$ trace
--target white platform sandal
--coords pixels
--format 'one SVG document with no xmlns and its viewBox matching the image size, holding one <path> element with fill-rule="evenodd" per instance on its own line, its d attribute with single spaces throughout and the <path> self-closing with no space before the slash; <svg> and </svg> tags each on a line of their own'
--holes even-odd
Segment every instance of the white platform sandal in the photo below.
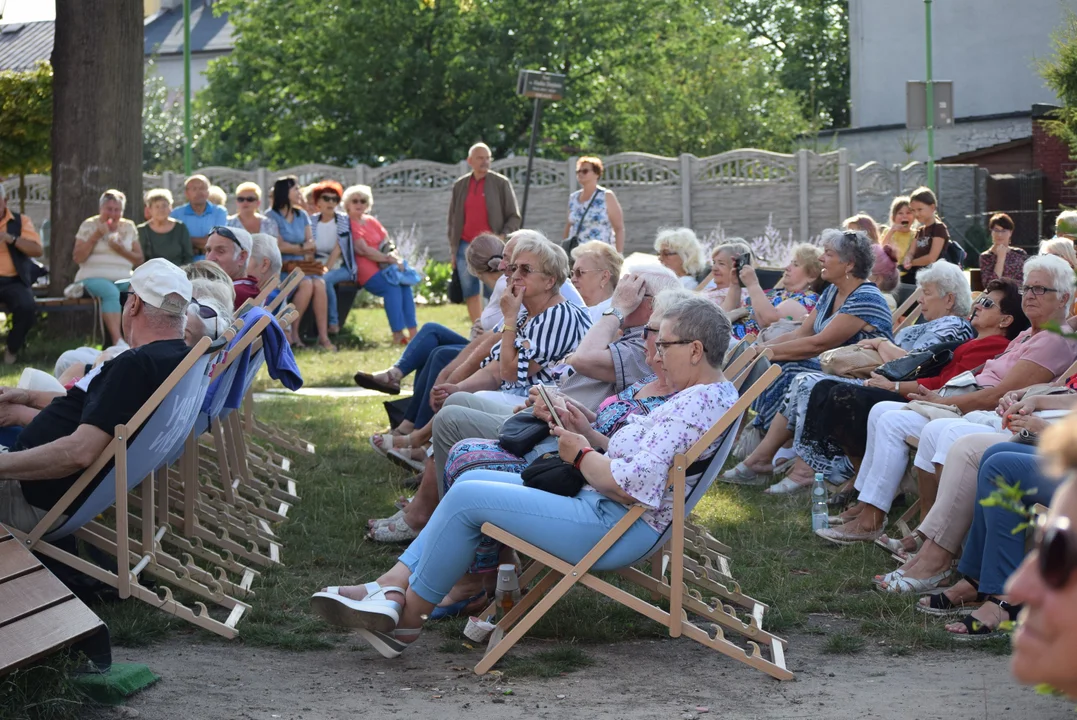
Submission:
<svg viewBox="0 0 1077 720">
<path fill-rule="evenodd" d="M 417 638 L 421 631 L 421 627 L 413 629 L 395 629 L 388 633 L 364 629 L 360 629 L 356 632 L 367 641 L 379 654 L 388 659 L 397 658 L 412 642 L 402 642 L 400 638 Z"/>
<path fill-rule="evenodd" d="M 332 624 L 341 627 L 390 633 L 396 628 L 402 608 L 400 603 L 386 599 L 386 593 L 393 592 L 406 593 L 402 588 L 391 586 L 382 587 L 376 581 L 364 584 L 367 594 L 362 600 L 353 600 L 339 594 L 339 586 L 328 587 L 326 591 L 315 593 L 311 599 L 311 609 L 320 617 Z"/>
</svg>

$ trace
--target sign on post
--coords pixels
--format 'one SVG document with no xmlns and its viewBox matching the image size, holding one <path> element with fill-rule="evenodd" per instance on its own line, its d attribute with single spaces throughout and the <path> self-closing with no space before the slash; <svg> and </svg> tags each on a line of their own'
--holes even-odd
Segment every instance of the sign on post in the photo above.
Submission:
<svg viewBox="0 0 1077 720">
<path fill-rule="evenodd" d="M 923 81 L 907 81 L 907 120 L 906 124 L 908 130 L 922 130 L 927 128 L 927 84 Z M 935 106 L 933 116 L 933 127 L 937 129 L 951 127 L 954 121 L 953 106 L 953 81 L 933 81 L 933 100 Z"/>
<path fill-rule="evenodd" d="M 529 70 L 520 70 L 517 85 L 517 94 L 530 98 L 549 100 L 559 100 L 564 97 L 566 76 L 561 74 Z"/>
</svg>

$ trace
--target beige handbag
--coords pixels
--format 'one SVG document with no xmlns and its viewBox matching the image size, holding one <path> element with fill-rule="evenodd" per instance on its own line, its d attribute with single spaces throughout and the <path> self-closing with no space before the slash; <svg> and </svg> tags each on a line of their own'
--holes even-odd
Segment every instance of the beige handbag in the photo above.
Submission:
<svg viewBox="0 0 1077 720">
<path fill-rule="evenodd" d="M 904 409 L 916 412 L 930 421 L 940 419 L 955 419 L 963 417 L 961 411 L 955 406 L 936 403 L 925 401 L 911 401 L 906 404 Z"/>
<path fill-rule="evenodd" d="M 865 348 L 858 345 L 850 345 L 837 348 L 823 352 L 820 356 L 821 365 L 824 373 L 841 377 L 867 379 L 883 362 L 880 353 L 872 348 Z"/>
<path fill-rule="evenodd" d="M 759 334 L 758 341 L 764 343 L 772 341 L 780 337 L 796 331 L 801 327 L 802 321 L 789 318 L 781 318 L 765 328 Z"/>
</svg>

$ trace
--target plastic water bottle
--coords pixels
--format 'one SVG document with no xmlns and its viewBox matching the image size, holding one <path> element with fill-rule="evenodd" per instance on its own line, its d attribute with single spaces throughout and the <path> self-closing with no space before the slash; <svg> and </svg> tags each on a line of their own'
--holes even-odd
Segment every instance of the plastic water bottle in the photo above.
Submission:
<svg viewBox="0 0 1077 720">
<path fill-rule="evenodd" d="M 827 504 L 828 494 L 825 485 L 823 473 L 816 473 L 812 489 L 812 532 L 822 529 L 828 528 L 828 508 Z"/>
<path fill-rule="evenodd" d="M 495 595 L 498 610 L 503 615 L 513 608 L 521 599 L 520 587 L 515 564 L 499 564 Z"/>
</svg>

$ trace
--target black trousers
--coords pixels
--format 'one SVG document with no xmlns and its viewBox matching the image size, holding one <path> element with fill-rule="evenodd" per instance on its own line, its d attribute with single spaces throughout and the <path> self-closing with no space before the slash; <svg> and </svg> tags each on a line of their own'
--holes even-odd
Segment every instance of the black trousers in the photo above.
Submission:
<svg viewBox="0 0 1077 720">
<path fill-rule="evenodd" d="M 13 320 L 12 328 L 7 337 L 7 349 L 13 353 L 17 353 L 23 345 L 26 337 L 36 320 L 36 301 L 31 289 L 24 284 L 19 277 L 0 277 L 0 301 L 7 309 Z"/>
</svg>

